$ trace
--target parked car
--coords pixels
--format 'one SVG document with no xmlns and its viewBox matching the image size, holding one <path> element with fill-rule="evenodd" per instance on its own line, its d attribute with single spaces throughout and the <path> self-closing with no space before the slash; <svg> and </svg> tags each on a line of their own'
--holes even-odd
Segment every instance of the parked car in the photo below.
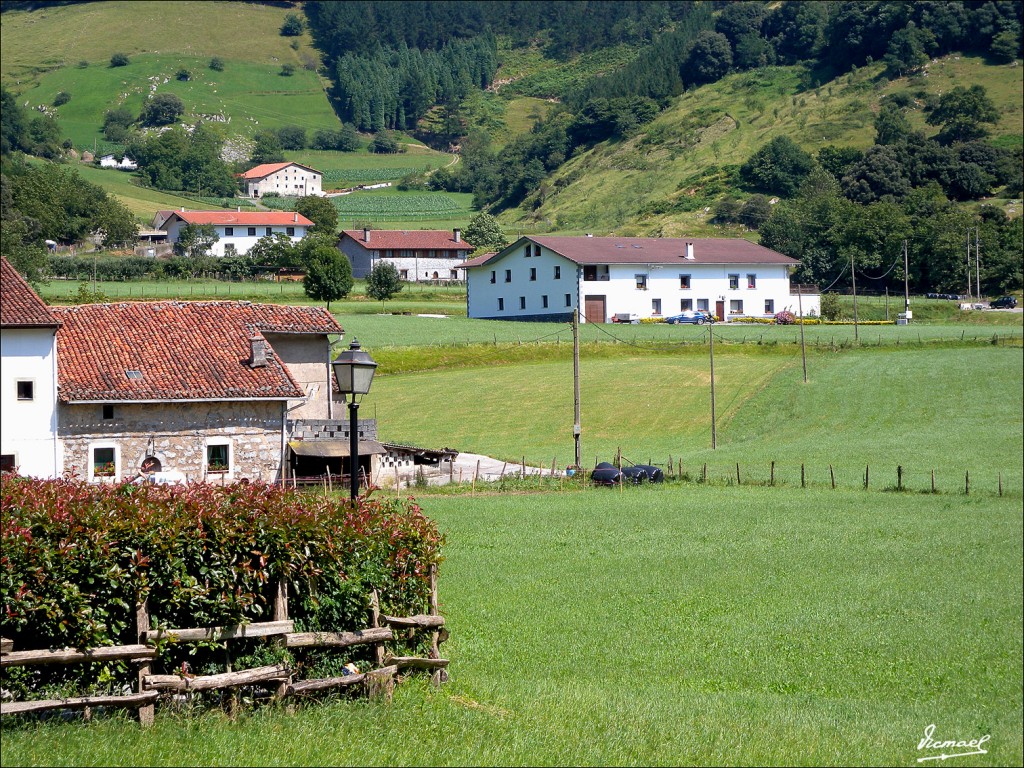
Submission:
<svg viewBox="0 0 1024 768">
<path fill-rule="evenodd" d="M 1017 305 L 1017 301 L 1015 297 L 1011 296 L 1004 296 L 990 302 L 989 307 L 993 309 L 1015 308 Z"/>
<path fill-rule="evenodd" d="M 665 318 L 665 322 L 669 324 L 679 324 L 686 323 L 702 325 L 706 323 L 711 323 L 715 322 L 714 316 L 709 313 L 698 310 L 696 311 L 685 311 L 679 314 Z"/>
</svg>

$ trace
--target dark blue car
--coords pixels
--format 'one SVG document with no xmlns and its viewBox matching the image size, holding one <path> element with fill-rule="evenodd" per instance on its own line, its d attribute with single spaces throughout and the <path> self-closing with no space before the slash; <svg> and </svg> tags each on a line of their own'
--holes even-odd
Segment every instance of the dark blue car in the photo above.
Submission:
<svg viewBox="0 0 1024 768">
<path fill-rule="evenodd" d="M 665 318 L 665 322 L 669 324 L 680 324 L 685 323 L 701 325 L 708 323 L 713 323 L 715 320 L 714 316 L 709 313 L 698 310 L 696 311 L 685 311 L 679 314 Z"/>
</svg>

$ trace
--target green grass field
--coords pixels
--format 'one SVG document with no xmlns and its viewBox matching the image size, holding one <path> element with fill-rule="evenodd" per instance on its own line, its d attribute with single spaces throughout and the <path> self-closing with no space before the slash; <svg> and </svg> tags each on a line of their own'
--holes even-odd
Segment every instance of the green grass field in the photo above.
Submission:
<svg viewBox="0 0 1024 768">
<path fill-rule="evenodd" d="M 665 488 L 439 499 L 424 502 L 448 539 L 439 595 L 452 637 L 441 649 L 451 661 L 451 681 L 435 691 L 418 678 L 401 683 L 390 705 L 353 701 L 311 705 L 292 715 L 272 708 L 229 721 L 222 715 L 158 715 L 156 727 L 145 732 L 128 719 L 100 719 L 87 726 L 55 723 L 3 728 L 4 765 L 274 764 L 279 765 L 893 765 L 940 753 L 916 748 L 931 723 L 943 737 L 964 740 L 990 735 L 988 755 L 958 759 L 957 766 L 1021 764 L 1021 521 L 1019 496 L 1012 500 L 756 488 Z"/>
</svg>

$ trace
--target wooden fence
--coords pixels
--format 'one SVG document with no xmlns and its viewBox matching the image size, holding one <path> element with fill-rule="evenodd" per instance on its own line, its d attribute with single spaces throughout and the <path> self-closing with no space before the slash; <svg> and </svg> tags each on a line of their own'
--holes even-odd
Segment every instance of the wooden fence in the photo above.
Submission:
<svg viewBox="0 0 1024 768">
<path fill-rule="evenodd" d="M 0 702 L 0 716 L 60 710 L 83 710 L 87 719 L 95 707 L 135 709 L 142 726 L 154 723 L 156 704 L 161 695 L 230 689 L 233 693 L 229 700 L 232 714 L 238 702 L 234 693 L 241 686 L 260 686 L 271 689 L 273 698 L 300 697 L 331 689 L 360 689 L 371 698 L 390 697 L 398 674 L 405 669 L 430 670 L 434 686 L 446 681 L 449 661 L 440 656 L 439 646 L 448 638 L 444 617 L 438 613 L 436 567 L 432 567 L 428 613 L 405 617 L 381 615 L 376 590 L 372 594 L 368 628 L 350 631 L 294 632 L 294 622 L 288 618 L 287 583 L 278 582 L 271 621 L 218 627 L 170 628 L 150 629 L 150 615 L 145 602 L 136 609 L 137 644 L 80 649 L 14 650 L 10 639 L 0 641 L 0 669 L 42 665 L 65 665 L 118 660 L 137 666 L 136 690 L 119 695 L 100 695 L 32 701 Z M 364 645 L 373 646 L 374 666 L 369 671 L 328 678 L 294 680 L 286 663 L 239 670 L 232 669 L 231 641 L 261 638 L 282 648 L 347 648 Z M 187 674 L 152 674 L 152 665 L 159 655 L 158 642 L 224 642 L 227 672 L 200 676 Z M 385 651 L 384 644 L 403 631 L 410 639 L 419 631 L 430 632 L 430 649 L 427 657 L 395 656 Z"/>
</svg>

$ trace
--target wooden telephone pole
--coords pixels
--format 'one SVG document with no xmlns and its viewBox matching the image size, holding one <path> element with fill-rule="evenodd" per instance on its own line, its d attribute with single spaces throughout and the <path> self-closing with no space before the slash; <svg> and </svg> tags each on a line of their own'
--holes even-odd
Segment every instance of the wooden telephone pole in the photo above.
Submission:
<svg viewBox="0 0 1024 768">
<path fill-rule="evenodd" d="M 574 466 L 581 469 L 581 447 L 580 443 L 581 433 L 580 377 L 579 323 L 579 309 L 575 308 L 573 315 L 573 352 L 574 374 L 574 423 L 573 427 L 574 445 Z"/>
</svg>

